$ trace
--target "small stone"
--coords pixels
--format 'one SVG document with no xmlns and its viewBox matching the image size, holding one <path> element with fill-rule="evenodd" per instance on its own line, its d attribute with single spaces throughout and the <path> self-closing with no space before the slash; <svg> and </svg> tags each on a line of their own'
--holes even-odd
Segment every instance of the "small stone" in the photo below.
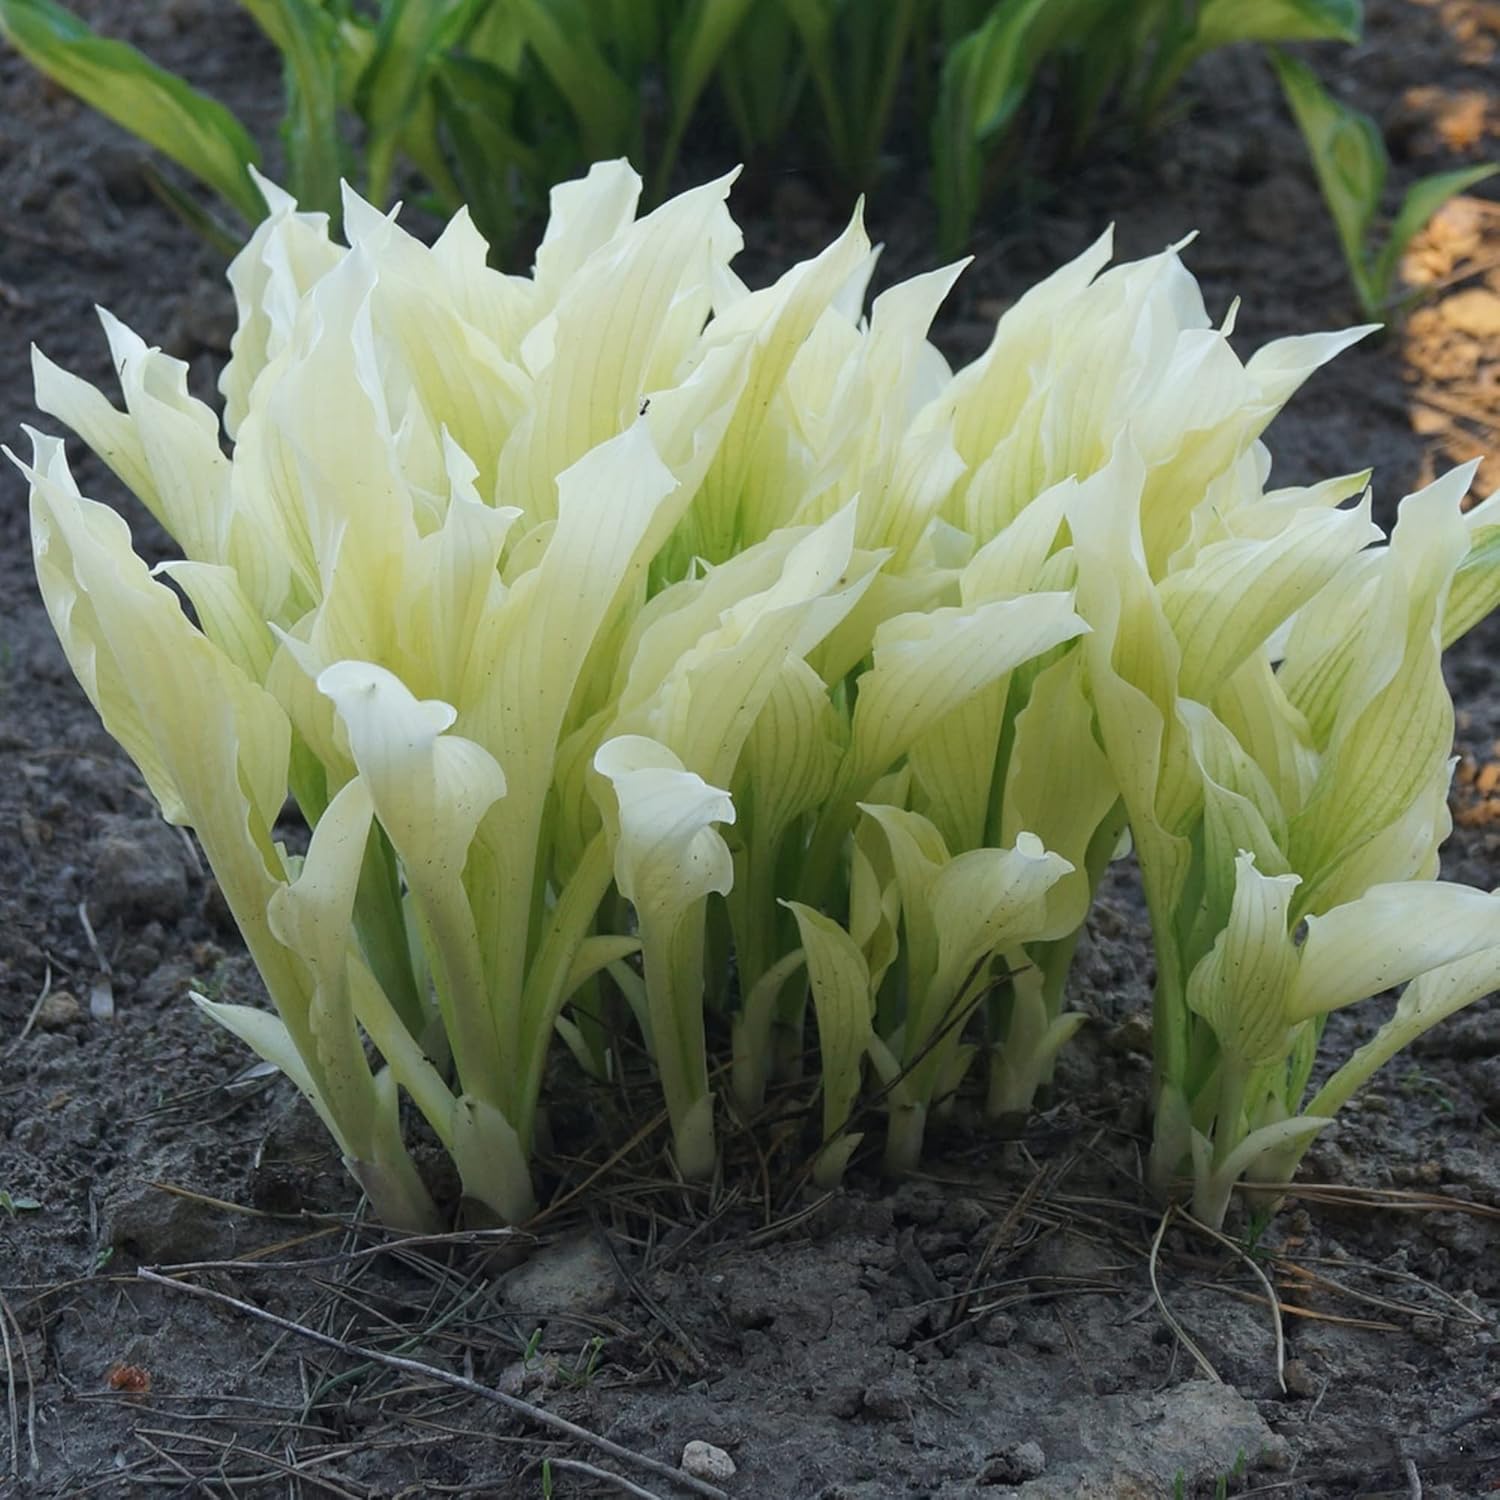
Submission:
<svg viewBox="0 0 1500 1500">
<path fill-rule="evenodd" d="M 508 1305 L 536 1318 L 599 1312 L 617 1298 L 619 1288 L 616 1267 L 606 1247 L 593 1236 L 584 1234 L 569 1236 L 541 1247 L 503 1281 L 503 1294 Z"/>
<path fill-rule="evenodd" d="M 83 1007 L 73 994 L 65 990 L 57 990 L 49 994 L 41 1002 L 37 1010 L 35 1023 L 39 1030 L 51 1032 L 66 1029 L 82 1019 Z"/>
<path fill-rule="evenodd" d="M 1278 1433 L 1273 1433 L 1267 1438 L 1254 1460 L 1254 1467 L 1258 1470 L 1280 1473 L 1287 1473 L 1293 1468 L 1296 1456 L 1291 1444 L 1287 1438 Z"/>
<path fill-rule="evenodd" d="M 1046 1454 L 1040 1445 L 1032 1439 L 1004 1447 L 988 1459 L 977 1477 L 977 1482 L 981 1485 L 1019 1484 L 1039 1477 L 1046 1469 Z"/>
<path fill-rule="evenodd" d="M 721 1482 L 733 1478 L 737 1471 L 737 1467 L 730 1455 L 722 1449 L 701 1440 L 692 1440 L 685 1445 L 680 1464 L 681 1471 L 691 1477 L 711 1482 Z"/>
<path fill-rule="evenodd" d="M 1287 1392 L 1291 1396 L 1304 1399 L 1309 1398 L 1316 1394 L 1318 1383 L 1306 1362 L 1298 1357 L 1287 1361 L 1284 1367 L 1283 1376 Z"/>
</svg>

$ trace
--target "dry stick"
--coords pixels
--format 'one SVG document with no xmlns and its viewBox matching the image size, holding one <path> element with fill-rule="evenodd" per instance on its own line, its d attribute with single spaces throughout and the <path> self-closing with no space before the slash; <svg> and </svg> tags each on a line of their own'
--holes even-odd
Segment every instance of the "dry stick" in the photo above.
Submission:
<svg viewBox="0 0 1500 1500">
<path fill-rule="evenodd" d="M 140 1279 L 219 1304 L 345 1354 L 451 1386 L 511 1410 L 518 1415 L 625 1462 L 669 1478 L 683 1488 L 713 1500 L 730 1500 L 724 1491 L 657 1460 L 627 1448 L 518 1397 L 423 1362 L 392 1355 L 326 1334 L 231 1296 L 141 1267 L 136 1273 Z"/>
<path fill-rule="evenodd" d="M 637 1485 L 624 1477 L 582 1461 L 561 1457 L 553 1457 L 546 1461 L 551 1468 L 577 1472 L 590 1478 L 611 1484 L 625 1493 L 643 1500 L 661 1500 L 657 1493 Z"/>
</svg>

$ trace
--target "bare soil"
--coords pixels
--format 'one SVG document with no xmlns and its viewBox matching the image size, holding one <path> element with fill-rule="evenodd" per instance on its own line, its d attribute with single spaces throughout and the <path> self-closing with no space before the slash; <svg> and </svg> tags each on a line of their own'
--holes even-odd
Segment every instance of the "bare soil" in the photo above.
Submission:
<svg viewBox="0 0 1500 1500">
<path fill-rule="evenodd" d="M 603 1097 L 560 1075 L 551 1208 L 529 1235 L 382 1247 L 308 1110 L 186 1002 L 188 988 L 252 999 L 258 984 L 189 841 L 167 827 L 73 682 L 34 591 L 21 481 L 0 472 L 0 1197 L 0 1496 L 571 1496 L 679 1493 L 674 1481 L 550 1432 L 522 1413 L 137 1277 L 138 1266 L 215 1262 L 183 1279 L 342 1341 L 473 1378 L 673 1467 L 693 1439 L 727 1450 L 739 1470 L 721 1488 L 757 1500 L 988 1496 L 1478 1497 L 1500 1488 L 1500 1384 L 1493 1359 L 1500 1306 L 1500 1007 L 1482 1002 L 1391 1065 L 1307 1161 L 1302 1187 L 1247 1255 L 1162 1215 L 1140 1187 L 1151 950 L 1128 871 L 1114 878 L 1089 925 L 1072 999 L 1091 1019 L 1062 1066 L 1054 1105 L 1009 1142 L 957 1120 L 919 1178 L 892 1189 L 861 1170 L 830 1198 L 802 1185 L 807 1148 L 796 1112 L 729 1135 L 723 1179 L 708 1191 L 670 1185 L 661 1135 L 625 1094 Z M 1187 256 L 1215 312 L 1242 296 L 1238 346 L 1356 320 L 1329 222 L 1262 58 L 1235 50 L 1200 65 L 1151 153 L 1106 137 L 1084 169 L 1018 189 L 991 213 L 937 335 L 954 360 L 972 357 L 1009 300 L 1115 220 L 1121 255 L 1145 254 L 1198 229 Z M 98 302 L 184 359 L 208 395 L 233 322 L 221 268 L 147 192 L 137 148 L 5 53 L 0 83 L 0 436 L 14 444 L 31 410 L 27 343 L 106 386 L 108 355 L 89 308 Z M 1410 270 L 1434 295 L 1402 328 L 1357 347 L 1315 378 L 1269 434 L 1281 483 L 1373 465 L 1383 519 L 1403 492 L 1478 450 L 1500 451 L 1500 204 L 1461 203 L 1427 237 Z M 1396 181 L 1495 153 L 1500 7 L 1485 0 L 1372 0 L 1365 44 L 1319 54 L 1325 78 L 1383 122 Z M 229 0 L 93 1 L 86 14 L 223 98 L 270 137 L 279 64 Z M 1488 888 L 1500 885 L 1500 697 L 1492 622 L 1453 651 L 1463 764 L 1446 873 Z M 835 233 L 841 209 L 803 161 L 753 177 L 737 200 L 752 279 L 773 274 Z M 927 209 L 899 160 L 869 210 L 888 280 L 933 264 Z M 1376 1026 L 1378 1004 L 1335 1019 L 1328 1042 L 1348 1049 Z M 120 499 L 148 556 L 171 550 L 134 502 Z M 1286 1390 L 1279 1388 L 1268 1284 L 1284 1306 Z M 121 499 L 96 461 L 77 455 L 85 492 Z M 704 145 L 683 172 L 694 179 L 726 164 Z M 578 1464 L 630 1475 L 629 1489 Z"/>
</svg>

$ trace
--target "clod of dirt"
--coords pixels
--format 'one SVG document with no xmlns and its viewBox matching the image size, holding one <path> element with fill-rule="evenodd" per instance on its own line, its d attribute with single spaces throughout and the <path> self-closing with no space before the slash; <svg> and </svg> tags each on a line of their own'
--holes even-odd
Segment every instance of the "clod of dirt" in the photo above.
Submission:
<svg viewBox="0 0 1500 1500">
<path fill-rule="evenodd" d="M 58 1031 L 66 1029 L 83 1018 L 83 1007 L 75 996 L 66 990 L 56 990 L 47 995 L 40 1003 L 36 1012 L 35 1025 L 40 1031 Z"/>
<path fill-rule="evenodd" d="M 976 1480 L 979 1485 L 1016 1484 L 1040 1477 L 1046 1469 L 1046 1455 L 1040 1445 L 1032 1439 L 1003 1448 L 987 1461 Z"/>
<path fill-rule="evenodd" d="M 172 961 L 153 968 L 139 986 L 135 997 L 136 1003 L 147 1003 L 158 1006 L 183 1003 L 197 981 L 198 971 L 192 963 L 181 961 Z"/>
<path fill-rule="evenodd" d="M 685 1445 L 680 1464 L 682 1472 L 692 1477 L 712 1482 L 721 1482 L 732 1478 L 737 1473 L 737 1466 L 729 1454 L 722 1449 L 701 1440 L 692 1440 Z"/>
<path fill-rule="evenodd" d="M 1291 1359 L 1286 1362 L 1283 1373 L 1286 1389 L 1289 1395 L 1298 1398 L 1309 1398 L 1317 1394 L 1319 1383 L 1307 1363 L 1300 1359 Z"/>
<path fill-rule="evenodd" d="M 222 1258 L 233 1253 L 234 1225 L 206 1201 L 163 1190 L 145 1179 L 131 1180 L 104 1205 L 104 1218 L 108 1242 L 145 1264 Z"/>
<path fill-rule="evenodd" d="M 189 911 L 191 899 L 186 859 L 179 835 L 159 820 L 107 814 L 99 817 L 89 906 L 95 922 L 105 922 L 117 916 L 173 923 Z"/>
<path fill-rule="evenodd" d="M 915 1377 L 911 1373 L 902 1371 L 869 1386 L 862 1395 L 861 1410 L 865 1416 L 879 1420 L 896 1420 L 910 1417 L 913 1407 L 921 1397 Z"/>
<path fill-rule="evenodd" d="M 590 1234 L 568 1236 L 539 1248 L 530 1259 L 508 1275 L 504 1283 L 505 1300 L 513 1307 L 532 1316 L 547 1317 L 598 1312 L 613 1302 L 619 1293 L 618 1272 L 606 1247 Z"/>
</svg>

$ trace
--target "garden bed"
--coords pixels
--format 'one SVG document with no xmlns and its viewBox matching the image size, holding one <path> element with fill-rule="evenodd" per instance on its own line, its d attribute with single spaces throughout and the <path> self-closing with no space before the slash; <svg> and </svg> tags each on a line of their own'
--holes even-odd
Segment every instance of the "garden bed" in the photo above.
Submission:
<svg viewBox="0 0 1500 1500">
<path fill-rule="evenodd" d="M 722 1488 L 758 1500 L 901 1496 L 1478 1496 L 1500 1485 L 1500 1409 L 1492 1354 L 1500 1302 L 1500 1007 L 1485 1001 L 1423 1039 L 1382 1074 L 1307 1157 L 1301 1187 L 1249 1258 L 1159 1209 L 1141 1188 L 1151 958 L 1144 913 L 1126 871 L 1108 881 L 1076 966 L 1072 1003 L 1092 1018 L 1065 1056 L 1053 1105 L 1012 1142 L 963 1125 L 935 1139 L 923 1175 L 890 1191 L 860 1166 L 837 1196 L 807 1186 L 800 1117 L 725 1132 L 725 1170 L 710 1190 L 670 1185 L 663 1130 L 620 1096 L 583 1088 L 554 1120 L 553 1206 L 528 1238 L 369 1250 L 389 1239 L 358 1219 L 350 1186 L 310 1110 L 185 1000 L 189 987 L 248 1000 L 258 984 L 189 841 L 160 822 L 140 780 L 77 690 L 34 590 L 20 477 L 7 467 L 0 482 L 0 1185 L 0 1287 L 8 1313 L 0 1388 L 0 1495 L 20 1443 L 18 1494 L 539 1495 L 568 1496 L 619 1492 L 568 1463 L 612 1468 L 664 1497 L 674 1483 L 458 1390 L 137 1278 L 138 1266 L 232 1261 L 186 1279 L 339 1340 L 466 1374 L 669 1465 L 696 1439 L 728 1451 L 739 1470 Z M 1142 255 L 1198 230 L 1185 256 L 1217 317 L 1240 295 L 1237 347 L 1356 320 L 1326 212 L 1262 58 L 1236 49 L 1201 66 L 1148 158 L 1106 138 L 1089 167 L 990 214 L 936 336 L 955 363 L 975 356 L 1006 304 L 1114 220 L 1120 257 Z M 150 195 L 126 139 L 5 54 L 0 69 L 0 436 L 13 444 L 31 411 L 27 342 L 93 381 L 110 375 L 93 302 L 186 360 L 207 395 L 234 325 L 221 269 Z M 1433 226 L 1413 265 L 1435 298 L 1389 337 L 1360 344 L 1314 378 L 1268 436 L 1285 485 L 1373 464 L 1379 517 L 1388 525 L 1399 495 L 1500 440 L 1500 205 L 1466 199 Z M 1500 7 L 1477 0 L 1370 4 L 1367 42 L 1325 58 L 1338 89 L 1382 120 L 1402 179 L 1487 154 L 1500 134 Z M 98 0 L 86 10 L 269 130 L 278 63 L 228 0 L 180 0 L 150 8 Z M 1462 753 L 1446 874 L 1488 889 L 1500 884 L 1500 625 L 1487 623 L 1452 653 Z M 759 284 L 836 233 L 839 215 L 804 161 L 751 179 L 734 203 L 749 240 L 740 273 Z M 934 263 L 927 210 L 896 168 L 868 212 L 883 285 Z M 1329 1030 L 1347 1048 L 1374 1029 L 1376 1005 L 1336 1016 Z M 84 492 L 114 500 L 119 491 L 91 455 L 75 469 Z M 132 501 L 126 509 L 151 562 L 169 546 Z M 1265 1277 L 1285 1304 L 1282 1377 Z M 685 181 L 725 166 L 703 145 L 682 167 Z M 1500 486 L 1493 459 L 1475 489 Z"/>
</svg>

